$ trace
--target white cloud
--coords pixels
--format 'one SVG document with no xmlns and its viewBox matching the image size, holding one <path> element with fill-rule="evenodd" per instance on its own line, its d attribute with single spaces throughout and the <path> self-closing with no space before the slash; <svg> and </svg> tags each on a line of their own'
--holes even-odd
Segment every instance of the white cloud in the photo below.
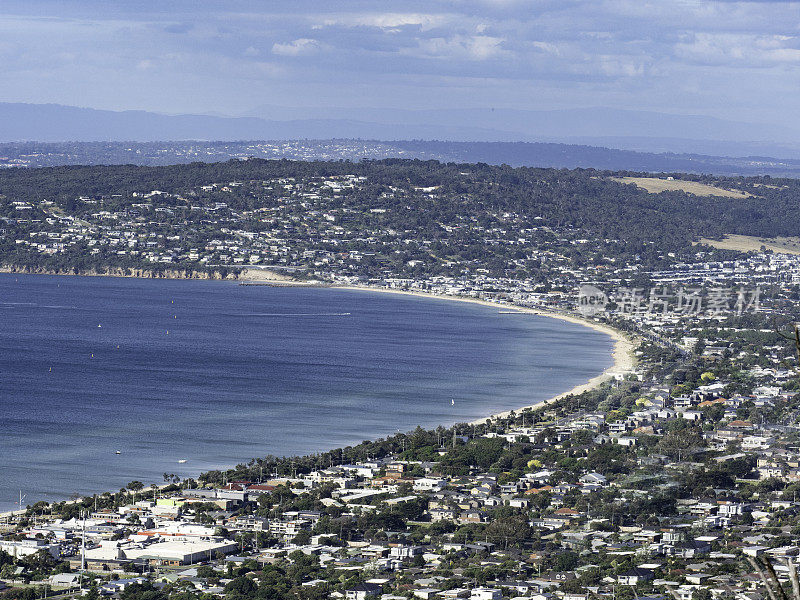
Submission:
<svg viewBox="0 0 800 600">
<path fill-rule="evenodd" d="M 598 56 L 600 69 L 603 74 L 613 77 L 633 77 L 643 75 L 645 71 L 644 65 L 631 60 L 627 57 L 613 56 Z"/>
<path fill-rule="evenodd" d="M 444 25 L 451 19 L 445 15 L 437 14 L 415 13 L 347 13 L 324 19 L 320 25 L 327 27 L 335 26 L 356 27 L 361 26 L 385 29 L 394 29 L 411 26 L 419 27 L 423 31 Z"/>
<path fill-rule="evenodd" d="M 561 51 L 558 45 L 548 42 L 535 41 L 531 43 L 531 46 L 544 53 L 552 55 L 557 56 L 561 55 Z"/>
<path fill-rule="evenodd" d="M 321 103 L 334 98 L 343 105 L 394 103 L 420 108 L 427 103 L 441 104 L 494 102 L 497 96 L 520 108 L 551 105 L 627 105 L 658 110 L 682 101 L 681 110 L 733 111 L 733 96 L 743 112 L 786 106 L 786 114 L 800 114 L 800 95 L 791 93 L 800 75 L 800 44 L 796 3 L 683 0 L 402 0 L 338 0 L 334 3 L 300 0 L 289 3 L 254 3 L 243 0 L 229 0 L 205 11 L 190 1 L 163 4 L 150 0 L 114 4 L 97 0 L 38 0 L 48 11 L 32 10 L 30 0 L 4 0 L 0 23 L 0 57 L 5 65 L 6 87 L 24 98 L 70 103 L 70 97 L 92 97 L 104 105 L 178 111 L 188 103 L 209 102 L 206 108 L 226 112 L 243 102 L 244 92 L 262 86 L 265 102 L 280 89 L 280 99 L 312 96 Z M 198 89 L 213 89 L 218 99 L 185 92 Z M 59 85 L 44 85 L 55 78 Z"/>
<path fill-rule="evenodd" d="M 285 56 L 306 56 L 314 54 L 320 50 L 321 46 L 317 40 L 308 38 L 299 38 L 287 43 L 275 43 L 272 47 L 272 53 Z"/>
<path fill-rule="evenodd" d="M 506 55 L 511 55 L 501 47 L 505 38 L 482 35 L 469 36 L 457 35 L 448 38 L 440 37 L 419 40 L 417 47 L 401 50 L 402 53 L 418 57 L 442 59 L 461 59 L 481 61 Z"/>
<path fill-rule="evenodd" d="M 675 45 L 675 55 L 688 62 L 705 65 L 756 67 L 768 67 L 782 65 L 791 65 L 800 66 L 800 49 L 796 48 L 799 39 L 783 35 L 758 35 L 735 33 L 718 33 L 698 32 L 683 36 L 682 40 Z"/>
</svg>

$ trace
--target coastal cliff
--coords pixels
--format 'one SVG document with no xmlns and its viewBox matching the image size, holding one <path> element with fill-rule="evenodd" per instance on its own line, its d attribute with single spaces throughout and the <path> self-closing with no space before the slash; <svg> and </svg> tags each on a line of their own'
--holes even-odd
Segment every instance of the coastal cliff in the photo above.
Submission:
<svg viewBox="0 0 800 600">
<path fill-rule="evenodd" d="M 178 279 L 233 280 L 238 279 L 240 273 L 233 271 L 226 273 L 217 270 L 205 271 L 177 269 L 156 270 L 136 268 L 109 267 L 102 270 L 92 269 L 83 270 L 79 269 L 55 269 L 10 265 L 2 265 L 0 269 L 0 273 L 40 274 L 45 275 L 69 275 L 92 276 L 127 277 L 151 279 Z"/>
<path fill-rule="evenodd" d="M 124 277 L 148 279 L 187 279 L 210 280 L 233 280 L 288 283 L 294 281 L 293 278 L 263 269 L 250 269 L 246 268 L 241 270 L 227 269 L 196 270 L 190 269 L 168 269 L 160 270 L 139 268 L 109 267 L 101 270 L 95 269 L 56 269 L 37 267 L 13 265 L 0 265 L 0 273 L 23 274 L 92 276 L 103 277 Z"/>
</svg>

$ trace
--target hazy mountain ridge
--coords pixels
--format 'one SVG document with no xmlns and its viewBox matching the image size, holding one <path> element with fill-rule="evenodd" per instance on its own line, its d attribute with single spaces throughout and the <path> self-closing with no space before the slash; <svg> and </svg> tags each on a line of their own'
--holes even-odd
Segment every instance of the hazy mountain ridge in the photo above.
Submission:
<svg viewBox="0 0 800 600">
<path fill-rule="evenodd" d="M 46 105 L 9 103 L 0 103 L 0 142 L 27 141 L 59 142 L 72 141 L 140 141 L 183 140 L 216 140 L 361 138 L 376 139 L 395 139 L 432 138 L 468 140 L 479 139 L 510 141 L 520 138 L 517 133 L 474 127 L 456 127 L 445 125 L 432 128 L 425 125 L 411 126 L 363 122 L 351 119 L 324 119 L 266 120 L 254 117 L 224 117 L 204 115 L 168 115 L 143 111 L 110 111 L 50 104 Z"/>
<path fill-rule="evenodd" d="M 709 140 L 728 142 L 794 143 L 800 136 L 800 131 L 768 124 L 740 122 L 700 115 L 683 115 L 640 110 L 615 109 L 602 107 L 549 110 L 529 110 L 494 108 L 462 109 L 414 110 L 370 108 L 356 110 L 331 107 L 309 109 L 300 107 L 278 107 L 266 105 L 247 112 L 244 116 L 275 120 L 302 120 L 312 118 L 332 120 L 340 119 L 399 126 L 431 126 L 468 127 L 480 122 L 482 128 L 500 132 L 513 132 L 518 140 L 553 141 L 583 143 L 578 139 L 662 139 Z M 607 145 L 604 143 L 590 142 L 590 145 Z"/>
<path fill-rule="evenodd" d="M 529 111 L 502 109 L 463 109 L 418 111 L 387 109 L 318 109 L 262 107 L 239 117 L 208 115 L 171 115 L 140 111 L 111 111 L 50 104 L 0 103 L 0 142 L 36 141 L 49 142 L 87 141 L 239 140 L 355 139 L 376 140 L 444 140 L 452 142 L 536 142 L 596 146 L 651 153 L 704 154 L 736 157 L 754 155 L 800 159 L 800 133 L 782 127 L 727 121 L 710 117 L 600 108 L 547 111 Z"/>
</svg>

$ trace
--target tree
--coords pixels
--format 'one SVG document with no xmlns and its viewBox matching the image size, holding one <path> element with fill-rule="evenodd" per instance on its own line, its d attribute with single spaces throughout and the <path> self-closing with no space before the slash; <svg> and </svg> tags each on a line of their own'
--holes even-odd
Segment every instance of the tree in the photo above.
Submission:
<svg viewBox="0 0 800 600">
<path fill-rule="evenodd" d="M 46 550 L 42 549 L 24 558 L 25 563 L 29 565 L 31 569 L 39 572 L 46 573 L 50 571 L 57 563 L 56 559 Z"/>
<path fill-rule="evenodd" d="M 227 583 L 224 588 L 227 596 L 235 594 L 247 597 L 255 592 L 259 588 L 254 581 L 248 577 L 244 576 L 240 576 Z"/>
<path fill-rule="evenodd" d="M 589 454 L 585 462 L 587 468 L 605 475 L 609 474 L 622 472 L 629 454 L 626 448 L 617 444 L 603 444 L 593 449 Z"/>
<path fill-rule="evenodd" d="M 14 560 L 12 555 L 0 549 L 0 567 L 13 564 Z"/>
<path fill-rule="evenodd" d="M 485 533 L 486 537 L 495 544 L 502 545 L 505 549 L 510 545 L 515 545 L 530 537 L 530 527 L 527 519 L 521 516 L 515 515 L 514 516 L 502 517 L 494 519 L 486 528 Z"/>
<path fill-rule="evenodd" d="M 558 554 L 555 561 L 554 568 L 557 571 L 571 571 L 578 565 L 579 559 L 578 555 L 574 552 L 568 551 Z"/>
<path fill-rule="evenodd" d="M 704 587 L 702 587 L 694 590 L 692 594 L 692 600 L 712 600 L 712 595 L 709 589 Z"/>
<path fill-rule="evenodd" d="M 120 594 L 121 600 L 167 600 L 167 596 L 162 590 L 156 589 L 149 581 L 142 584 L 132 584 L 126 587 Z"/>
<path fill-rule="evenodd" d="M 301 530 L 292 540 L 294 544 L 300 545 L 304 545 L 309 543 L 311 538 L 311 532 L 307 530 Z"/>
<path fill-rule="evenodd" d="M 133 492 L 134 502 L 136 497 L 136 492 L 140 491 L 144 488 L 144 484 L 141 481 L 135 480 L 128 483 L 127 488 Z"/>
<path fill-rule="evenodd" d="M 206 578 L 204 579 L 219 577 L 220 573 L 219 573 L 210 566 L 208 565 L 202 565 L 197 568 L 197 576 L 201 578 Z"/>
</svg>

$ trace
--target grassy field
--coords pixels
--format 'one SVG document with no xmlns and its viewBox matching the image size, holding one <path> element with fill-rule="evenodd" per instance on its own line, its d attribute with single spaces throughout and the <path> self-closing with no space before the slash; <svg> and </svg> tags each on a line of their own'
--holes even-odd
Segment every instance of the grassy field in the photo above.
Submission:
<svg viewBox="0 0 800 600">
<path fill-rule="evenodd" d="M 735 190 L 729 190 L 691 181 L 660 179 L 662 178 L 633 177 L 611 178 L 622 183 L 632 183 L 645 190 L 651 193 L 657 193 L 665 191 L 682 191 L 699 196 L 719 196 L 733 198 L 746 198 L 751 196 L 751 194 Z"/>
<path fill-rule="evenodd" d="M 713 240 L 702 238 L 699 243 L 707 244 L 716 248 L 741 251 L 745 252 L 750 251 L 759 251 L 762 246 L 769 250 L 776 252 L 800 255 L 800 238 L 794 237 L 760 238 L 752 236 L 736 235 L 728 235 L 722 240 Z"/>
</svg>

